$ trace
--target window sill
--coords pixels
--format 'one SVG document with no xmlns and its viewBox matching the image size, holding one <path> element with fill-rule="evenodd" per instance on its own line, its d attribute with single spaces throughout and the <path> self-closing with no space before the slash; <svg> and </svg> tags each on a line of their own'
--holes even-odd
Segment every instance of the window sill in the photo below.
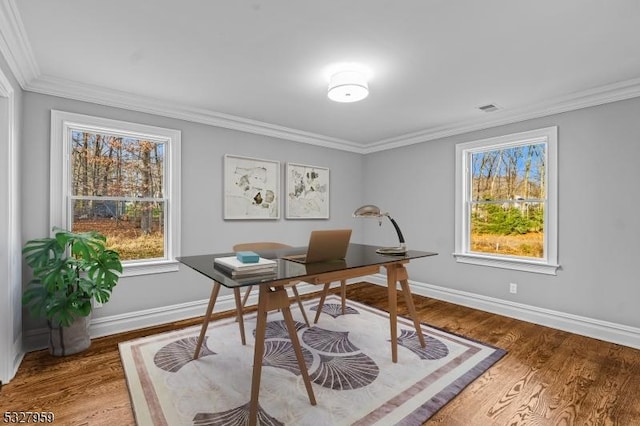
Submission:
<svg viewBox="0 0 640 426">
<path fill-rule="evenodd" d="M 120 277 L 129 277 L 134 276 L 156 274 L 172 272 L 177 272 L 179 269 L 179 263 L 175 260 L 156 260 L 154 261 L 132 261 L 123 264 L 123 272 Z"/>
<path fill-rule="evenodd" d="M 465 253 L 452 253 L 458 263 L 463 263 L 476 265 L 493 267 L 550 275 L 556 275 L 557 270 L 560 266 L 542 262 L 531 261 L 523 259 L 509 258 L 504 257 L 498 258 L 496 257 Z"/>
</svg>

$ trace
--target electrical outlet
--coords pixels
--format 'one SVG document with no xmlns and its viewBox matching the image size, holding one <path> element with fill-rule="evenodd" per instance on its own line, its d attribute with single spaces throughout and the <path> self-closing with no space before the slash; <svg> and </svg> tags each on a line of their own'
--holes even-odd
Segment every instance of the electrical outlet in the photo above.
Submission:
<svg viewBox="0 0 640 426">
<path fill-rule="evenodd" d="M 509 288 L 510 293 L 515 294 L 517 293 L 517 284 L 515 283 L 510 283 Z"/>
<path fill-rule="evenodd" d="M 103 307 L 103 303 L 99 302 L 95 299 L 93 299 L 93 307 L 94 309 L 101 308 Z"/>
</svg>

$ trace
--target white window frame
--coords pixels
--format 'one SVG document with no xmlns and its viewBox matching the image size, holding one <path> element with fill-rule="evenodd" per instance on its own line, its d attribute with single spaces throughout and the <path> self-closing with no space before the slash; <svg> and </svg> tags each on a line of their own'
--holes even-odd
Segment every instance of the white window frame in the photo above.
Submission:
<svg viewBox="0 0 640 426">
<path fill-rule="evenodd" d="M 50 229 L 55 226 L 70 229 L 72 216 L 70 180 L 71 172 L 70 154 L 71 146 L 71 129 L 88 129 L 92 131 L 130 136 L 140 139 L 149 139 L 165 142 L 165 165 L 164 188 L 167 207 L 167 214 L 165 228 L 165 257 L 161 259 L 137 260 L 123 261 L 123 277 L 178 271 L 179 267 L 176 257 L 180 255 L 180 178 L 181 132 L 176 130 L 55 110 L 51 110 L 50 194 Z"/>
<path fill-rule="evenodd" d="M 524 271 L 551 275 L 555 275 L 559 267 L 558 260 L 558 201 L 557 174 L 558 130 L 556 126 L 463 143 L 456 144 L 455 209 L 455 251 L 453 255 L 457 262 L 485 266 Z M 470 236 L 471 166 L 471 154 L 475 152 L 494 150 L 511 146 L 537 143 L 546 143 L 546 184 L 544 244 L 544 251 L 545 257 L 541 259 L 534 259 L 496 254 L 469 252 Z"/>
</svg>

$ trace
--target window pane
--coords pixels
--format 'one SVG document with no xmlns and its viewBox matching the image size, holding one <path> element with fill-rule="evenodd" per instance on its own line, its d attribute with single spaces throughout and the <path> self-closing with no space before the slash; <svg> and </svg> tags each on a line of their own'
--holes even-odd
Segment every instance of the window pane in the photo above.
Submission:
<svg viewBox="0 0 640 426">
<path fill-rule="evenodd" d="M 511 201 L 498 203 L 471 203 L 471 227 L 469 251 L 514 256 L 530 257 L 540 259 L 545 258 L 544 247 L 544 203 Z"/>
<path fill-rule="evenodd" d="M 142 201 L 130 202 L 106 200 L 73 200 L 73 217 L 72 228 L 73 232 L 98 231 L 107 237 L 107 247 L 114 250 L 118 251 L 122 260 L 129 260 L 159 258 L 164 258 L 164 228 L 165 206 L 163 202 L 154 202 Z"/>
<path fill-rule="evenodd" d="M 474 200 L 508 200 L 545 199 L 545 171 L 546 143 L 525 145 L 472 153 L 472 178 L 470 198 Z"/>
<path fill-rule="evenodd" d="M 455 262 L 554 275 L 558 268 L 557 152 L 558 148 L 558 126 L 543 128 L 456 144 L 455 227 Z"/>
<path fill-rule="evenodd" d="M 72 154 L 71 187 L 72 195 L 87 196 L 106 196 L 163 198 L 164 148 L 164 143 L 125 137 L 74 130 L 71 134 L 72 138 Z"/>
</svg>

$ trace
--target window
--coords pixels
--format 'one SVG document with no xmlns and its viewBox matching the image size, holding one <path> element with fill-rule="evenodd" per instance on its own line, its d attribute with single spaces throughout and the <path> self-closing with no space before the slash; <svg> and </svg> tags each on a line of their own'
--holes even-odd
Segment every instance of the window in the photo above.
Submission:
<svg viewBox="0 0 640 426">
<path fill-rule="evenodd" d="M 107 236 L 107 246 L 119 252 L 125 269 L 124 276 L 149 273 L 173 271 L 179 269 L 175 260 L 179 250 L 179 187 L 180 141 L 181 135 L 179 131 L 52 110 L 51 159 L 51 226 L 59 226 L 78 232 L 96 230 Z"/>
<path fill-rule="evenodd" d="M 455 232 L 456 244 L 454 256 L 458 262 L 520 270 L 555 275 L 558 267 L 557 260 L 557 126 L 456 145 L 456 227 Z"/>
</svg>

